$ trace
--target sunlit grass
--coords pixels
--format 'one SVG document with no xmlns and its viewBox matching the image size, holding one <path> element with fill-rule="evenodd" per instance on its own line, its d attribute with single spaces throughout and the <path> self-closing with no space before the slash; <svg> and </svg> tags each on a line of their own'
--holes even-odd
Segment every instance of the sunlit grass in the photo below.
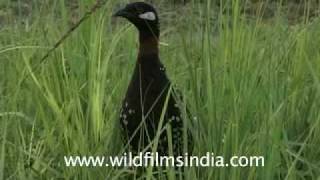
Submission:
<svg viewBox="0 0 320 180">
<path fill-rule="evenodd" d="M 207 152 L 213 152 L 217 155 L 223 155 L 226 159 L 234 155 L 260 155 L 265 157 L 265 167 L 228 168 L 216 167 L 188 168 L 184 172 L 189 179 L 315 179 L 320 177 L 320 151 L 318 147 L 320 134 L 320 21 L 316 18 L 307 22 L 289 26 L 283 13 L 269 21 L 265 21 L 260 18 L 250 19 L 243 15 L 239 6 L 240 1 L 233 0 L 231 12 L 226 12 L 224 8 L 210 8 L 215 5 L 209 1 L 202 4 L 192 2 L 178 12 L 167 12 L 164 7 L 161 7 L 162 27 L 161 41 L 167 45 L 161 45 L 161 59 L 167 69 L 168 75 L 184 95 L 185 105 L 198 120 L 192 130 L 195 136 L 194 155 L 203 155 Z M 80 167 L 74 168 L 64 167 L 63 155 L 119 155 L 123 149 L 121 141 L 118 120 L 120 105 L 132 73 L 137 51 L 137 33 L 133 26 L 110 19 L 116 3 L 109 2 L 85 22 L 58 48 L 49 57 L 39 69 L 34 68 L 51 45 L 55 43 L 68 28 L 71 12 L 63 0 L 53 3 L 51 7 L 35 2 L 36 7 L 27 23 L 15 22 L 0 30 L 0 179 L 101 179 L 124 178 L 134 174 L 136 170 L 128 168 L 113 168 L 109 167 L 89 168 Z M 81 3 L 79 13 L 83 13 L 92 2 L 88 0 Z M 150 168 L 142 177 L 151 177 L 158 169 Z M 183 16 L 175 13 L 186 13 Z"/>
</svg>

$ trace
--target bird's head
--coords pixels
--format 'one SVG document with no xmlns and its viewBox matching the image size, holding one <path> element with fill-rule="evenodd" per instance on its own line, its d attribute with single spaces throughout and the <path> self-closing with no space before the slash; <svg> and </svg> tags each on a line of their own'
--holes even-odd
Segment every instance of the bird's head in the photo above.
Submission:
<svg viewBox="0 0 320 180">
<path fill-rule="evenodd" d="M 147 3 L 143 2 L 136 2 L 128 4 L 122 9 L 121 9 L 114 14 L 114 17 L 121 17 L 125 18 L 133 24 L 134 24 L 139 31 L 141 35 L 148 36 L 154 36 L 158 37 L 159 35 L 159 24 L 158 15 L 154 7 L 151 5 Z"/>
</svg>

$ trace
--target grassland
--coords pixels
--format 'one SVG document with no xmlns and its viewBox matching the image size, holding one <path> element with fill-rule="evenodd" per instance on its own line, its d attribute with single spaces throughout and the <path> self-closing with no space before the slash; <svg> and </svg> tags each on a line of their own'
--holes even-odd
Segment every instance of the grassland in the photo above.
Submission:
<svg viewBox="0 0 320 180">
<path fill-rule="evenodd" d="M 227 168 L 210 168 L 190 167 L 184 172 L 189 179 L 215 179 L 219 180 L 262 179 L 268 180 L 279 179 L 297 180 L 302 179 L 320 179 L 320 21 L 318 17 L 309 18 L 309 9 L 317 7 L 306 3 L 297 23 L 291 24 L 282 6 L 275 6 L 273 17 L 266 20 L 262 15 L 264 7 L 257 7 L 254 16 L 245 14 L 238 0 L 228 1 L 228 8 L 224 5 L 217 7 L 214 2 L 206 1 L 201 3 L 191 2 L 184 6 L 163 3 L 159 5 L 161 21 L 161 41 L 169 45 L 161 47 L 161 58 L 167 69 L 168 75 L 184 95 L 185 104 L 199 121 L 192 130 L 196 136 L 194 154 L 199 155 L 210 152 L 227 157 L 234 155 L 260 155 L 265 157 L 265 167 Z M 0 32 L 0 179 L 123 179 L 136 171 L 132 169 L 104 167 L 96 168 L 75 167 L 69 168 L 64 166 L 63 155 L 118 155 L 123 147 L 120 139 L 118 119 L 119 108 L 133 69 L 137 52 L 137 30 L 123 21 L 115 21 L 110 17 L 120 1 L 110 1 L 83 23 L 39 66 L 40 59 L 46 52 L 95 1 L 89 0 L 79 1 L 79 5 L 74 8 L 63 0 L 53 1 L 29 1 L 33 4 L 31 10 L 16 1 L 2 0 L 1 7 L 17 6 L 18 11 L 1 23 Z M 0 10 L 0 15 L 7 13 L 4 9 Z M 26 15 L 24 9 L 30 11 Z"/>
</svg>

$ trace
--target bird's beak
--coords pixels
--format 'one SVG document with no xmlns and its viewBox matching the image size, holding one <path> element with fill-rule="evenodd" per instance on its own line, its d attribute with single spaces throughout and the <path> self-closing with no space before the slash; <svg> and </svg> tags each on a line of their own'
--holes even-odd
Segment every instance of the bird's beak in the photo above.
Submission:
<svg viewBox="0 0 320 180">
<path fill-rule="evenodd" d="M 114 15 L 113 13 L 113 17 L 121 17 L 128 18 L 132 15 L 128 12 L 127 12 L 125 8 L 123 9 L 118 10 Z"/>
</svg>

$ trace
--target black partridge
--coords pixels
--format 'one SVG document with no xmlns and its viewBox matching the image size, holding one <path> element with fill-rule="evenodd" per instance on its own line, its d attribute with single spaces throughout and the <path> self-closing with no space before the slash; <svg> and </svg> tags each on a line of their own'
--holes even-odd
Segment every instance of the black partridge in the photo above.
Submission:
<svg viewBox="0 0 320 180">
<path fill-rule="evenodd" d="M 115 13 L 114 16 L 125 18 L 133 24 L 139 30 L 139 51 L 133 75 L 123 102 L 120 114 L 120 120 L 126 141 L 130 146 L 132 151 L 137 153 L 142 151 L 151 144 L 154 140 L 158 131 L 159 124 L 163 111 L 163 118 L 158 145 L 157 152 L 162 155 L 169 155 L 169 145 L 168 132 L 164 127 L 171 127 L 173 155 L 183 155 L 183 134 L 184 122 L 182 118 L 181 112 L 175 98 L 173 91 L 170 90 L 171 83 L 166 74 L 165 69 L 159 58 L 159 20 L 158 15 L 154 7 L 144 2 L 137 2 L 129 4 L 124 8 Z M 152 148 L 147 148 L 148 152 Z M 165 103 L 167 99 L 167 104 Z"/>
</svg>

